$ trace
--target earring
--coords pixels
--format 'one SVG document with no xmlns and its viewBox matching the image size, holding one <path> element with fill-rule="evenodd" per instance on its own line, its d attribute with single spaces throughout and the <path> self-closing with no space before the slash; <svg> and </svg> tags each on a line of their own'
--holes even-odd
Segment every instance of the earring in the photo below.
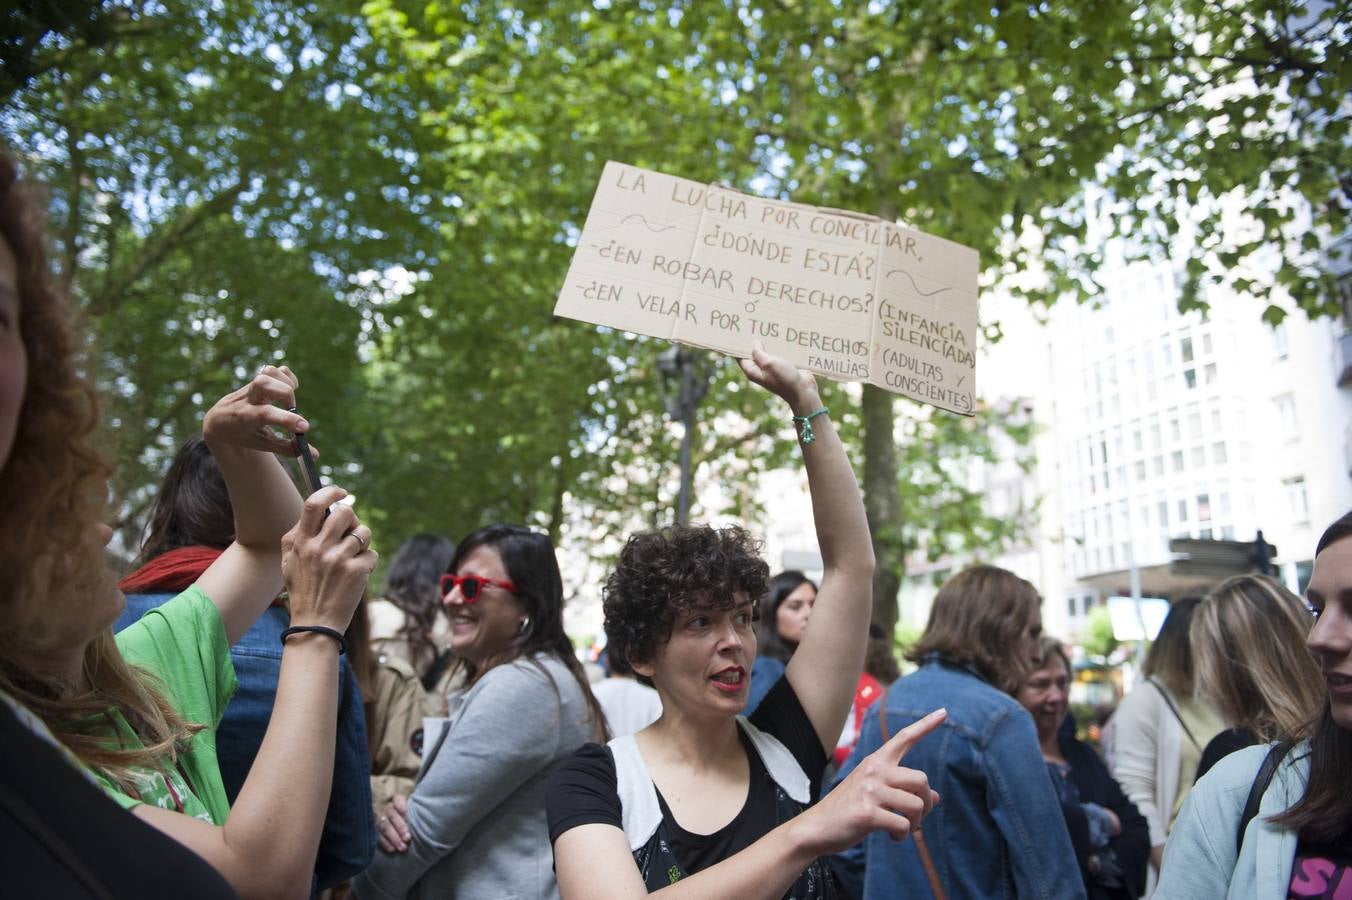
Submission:
<svg viewBox="0 0 1352 900">
<path fill-rule="evenodd" d="M 530 617 L 526 616 L 521 621 L 519 627 L 518 634 L 525 634 L 529 628 L 531 621 Z"/>
</svg>

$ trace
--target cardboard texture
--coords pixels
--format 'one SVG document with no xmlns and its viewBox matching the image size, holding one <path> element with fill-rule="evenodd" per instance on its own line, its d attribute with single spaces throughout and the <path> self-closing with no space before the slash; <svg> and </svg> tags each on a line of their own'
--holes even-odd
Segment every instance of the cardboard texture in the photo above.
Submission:
<svg viewBox="0 0 1352 900">
<path fill-rule="evenodd" d="M 755 340 L 804 369 L 841 381 L 863 381 L 940 408 L 971 415 L 974 403 L 978 257 L 975 250 L 873 217 L 762 198 L 612 161 L 607 162 L 555 309 L 556 315 L 747 357 Z"/>
</svg>

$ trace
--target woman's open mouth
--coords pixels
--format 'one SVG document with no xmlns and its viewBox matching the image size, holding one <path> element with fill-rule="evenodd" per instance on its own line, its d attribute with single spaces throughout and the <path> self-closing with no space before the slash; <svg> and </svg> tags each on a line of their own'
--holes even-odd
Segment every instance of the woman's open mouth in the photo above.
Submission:
<svg viewBox="0 0 1352 900">
<path fill-rule="evenodd" d="M 711 679 L 716 688 L 726 693 L 732 694 L 740 692 L 743 688 L 746 681 L 744 668 L 734 666 L 725 669 L 715 674 Z"/>
</svg>

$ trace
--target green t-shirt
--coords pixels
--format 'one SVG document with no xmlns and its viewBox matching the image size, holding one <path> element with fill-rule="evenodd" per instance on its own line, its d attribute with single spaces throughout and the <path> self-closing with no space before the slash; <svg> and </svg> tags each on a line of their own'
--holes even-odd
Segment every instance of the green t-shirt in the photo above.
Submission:
<svg viewBox="0 0 1352 900">
<path fill-rule="evenodd" d="M 155 675 L 172 706 L 187 722 L 209 726 L 194 736 L 187 751 L 179 754 L 177 768 L 166 760 L 164 766 L 134 770 L 135 792 L 127 795 L 116 783 L 97 772 L 100 784 L 112 798 L 127 809 L 143 803 L 184 813 L 223 826 L 230 810 L 216 755 L 215 733 L 227 704 L 238 687 L 222 619 L 215 605 L 195 585 L 161 606 L 147 611 L 141 619 L 115 636 L 125 660 Z M 109 734 L 132 746 L 140 743 L 119 711 L 108 711 Z"/>
</svg>

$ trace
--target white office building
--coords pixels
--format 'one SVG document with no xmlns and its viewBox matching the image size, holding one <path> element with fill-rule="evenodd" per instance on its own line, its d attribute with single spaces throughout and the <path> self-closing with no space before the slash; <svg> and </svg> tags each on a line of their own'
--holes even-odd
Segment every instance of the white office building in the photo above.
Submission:
<svg viewBox="0 0 1352 900">
<path fill-rule="evenodd" d="M 1263 303 L 1233 296 L 1211 296 L 1209 312 L 1178 313 L 1178 271 L 1169 261 L 1127 263 L 1110 257 L 1101 278 L 1108 290 L 1100 306 L 1057 304 L 1039 326 L 1032 313 L 1009 302 L 992 301 L 1008 336 L 981 359 L 980 383 L 1000 385 L 1030 407 L 1042 430 L 1035 442 L 1037 469 L 1023 478 L 1007 466 L 983 473 L 993 511 L 1040 498 L 1037 521 L 1026 544 L 1001 561 L 1037 583 L 1045 596 L 1044 621 L 1049 632 L 1072 636 L 1080 632 L 1088 611 L 1111 596 L 1129 593 L 1134 567 L 1144 596 L 1180 597 L 1203 590 L 1215 580 L 1182 576 L 1170 571 L 1169 539 L 1182 537 L 1253 540 L 1259 529 L 1276 549 L 1280 574 L 1292 588 L 1303 588 L 1318 534 L 1352 504 L 1352 337 L 1344 321 L 1317 320 L 1295 312 L 1275 329 L 1262 320 Z M 914 585 L 903 593 L 903 615 L 917 625 L 927 613 L 928 587 Z"/>
</svg>

